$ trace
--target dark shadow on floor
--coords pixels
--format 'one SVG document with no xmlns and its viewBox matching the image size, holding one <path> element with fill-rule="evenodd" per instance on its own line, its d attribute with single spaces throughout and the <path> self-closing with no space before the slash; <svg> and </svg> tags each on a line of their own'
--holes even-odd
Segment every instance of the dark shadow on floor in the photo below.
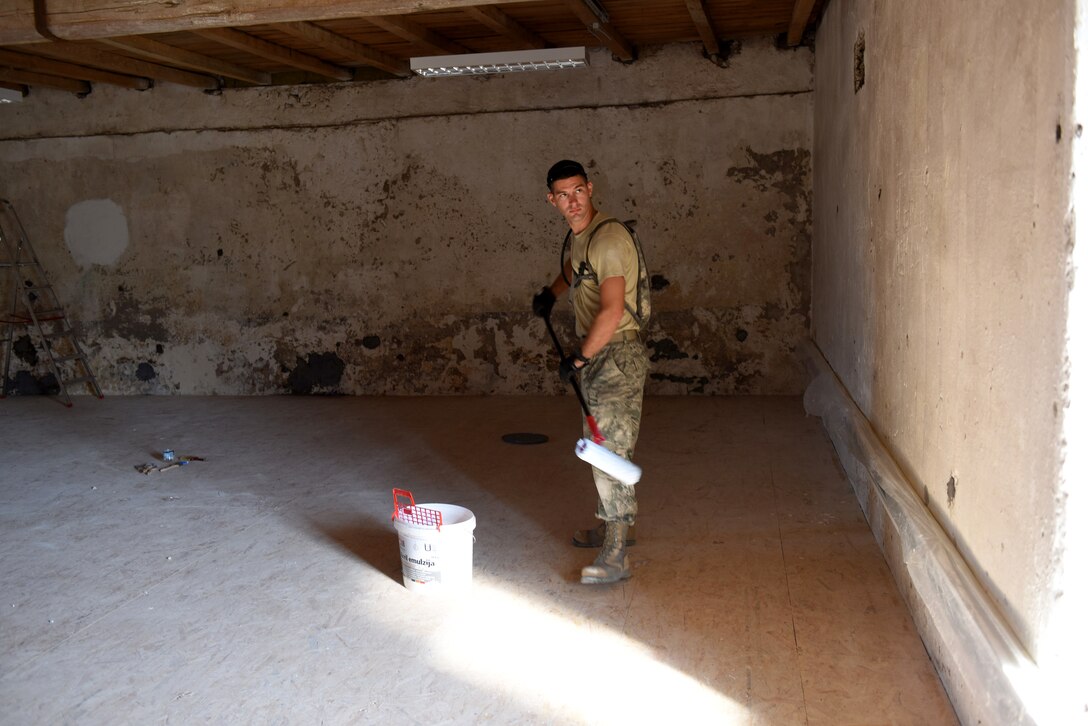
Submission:
<svg viewBox="0 0 1088 726">
<path fill-rule="evenodd" d="M 391 525 L 376 522 L 338 523 L 323 522 L 313 519 L 304 520 L 304 527 L 318 537 L 337 547 L 400 584 L 402 580 L 401 564 L 396 538 L 390 536 Z"/>
</svg>

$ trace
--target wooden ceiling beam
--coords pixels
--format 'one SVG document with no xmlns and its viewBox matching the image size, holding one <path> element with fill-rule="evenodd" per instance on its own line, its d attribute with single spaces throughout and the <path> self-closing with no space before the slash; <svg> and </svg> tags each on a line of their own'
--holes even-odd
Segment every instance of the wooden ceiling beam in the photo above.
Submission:
<svg viewBox="0 0 1088 726">
<path fill-rule="evenodd" d="M 305 22 L 279 24 L 276 28 L 295 37 L 318 45 L 331 51 L 340 53 L 368 66 L 374 67 L 400 77 L 410 77 L 412 73 L 408 63 L 380 51 L 328 30 L 313 23 Z"/>
<path fill-rule="evenodd" d="M 816 0 L 795 0 L 792 17 L 787 35 L 787 46 L 795 46 L 800 44 L 812 13 Z"/>
<path fill-rule="evenodd" d="M 217 90 L 220 86 L 219 80 L 213 77 L 189 72 L 174 68 L 115 54 L 86 44 L 59 41 L 55 42 L 24 46 L 27 52 L 51 57 L 97 68 L 106 69 L 125 74 L 138 76 L 209 90 Z"/>
<path fill-rule="evenodd" d="M 29 92 L 29 88 L 23 84 L 0 81 L 0 88 L 1 88 L 19 93 L 23 96 L 27 96 Z"/>
<path fill-rule="evenodd" d="M 707 54 L 712 58 L 720 55 L 720 46 L 705 8 L 705 0 L 685 0 L 687 9 L 703 43 Z"/>
<path fill-rule="evenodd" d="M 468 16 L 499 34 L 510 39 L 527 48 L 542 49 L 548 47 L 547 41 L 533 33 L 501 11 L 496 8 L 487 6 L 465 8 L 465 12 Z"/>
<path fill-rule="evenodd" d="M 474 51 L 441 35 L 413 21 L 398 17 L 376 16 L 367 16 L 367 21 L 383 29 L 432 53 L 440 55 L 447 54 L 468 54 Z"/>
<path fill-rule="evenodd" d="M 119 74 L 24 53 L 19 53 L 0 48 L 0 64 L 8 67 L 87 81 L 100 82 L 136 90 L 146 90 L 153 84 L 149 78 Z"/>
<path fill-rule="evenodd" d="M 354 75 L 350 69 L 334 65 L 312 56 L 264 40 L 242 32 L 228 28 L 210 28 L 192 31 L 201 36 L 220 43 L 276 62 L 281 63 L 339 81 L 351 81 Z"/>
<path fill-rule="evenodd" d="M 474 6 L 497 5 L 510 0 L 326 0 L 319 2 L 292 0 L 235 0 L 212 2 L 186 2 L 155 0 L 49 0 L 40 4 L 28 0 L 0 0 L 0 45 L 42 42 L 42 36 L 36 28 L 34 6 L 39 5 L 45 8 L 45 16 L 38 19 L 38 24 L 54 36 L 69 40 L 83 40 L 184 31 L 207 28 L 270 25 L 291 22 L 316 21 L 366 17 L 407 15 L 413 13 L 461 9 Z"/>
<path fill-rule="evenodd" d="M 90 93 L 92 89 L 91 84 L 84 81 L 0 66 L 0 81 L 27 86 L 44 86 L 74 93 L 78 95 L 85 95 Z"/>
<path fill-rule="evenodd" d="M 624 61 L 631 61 L 635 59 L 636 52 L 632 44 L 628 41 L 607 21 L 599 17 L 593 9 L 583 0 L 566 0 L 566 4 L 586 27 L 588 31 L 604 43 L 612 52 L 614 56 Z"/>
<path fill-rule="evenodd" d="M 102 39 L 100 43 L 128 52 L 137 54 L 153 61 L 173 65 L 259 85 L 271 85 L 271 75 L 267 73 L 206 56 L 140 36 Z"/>
</svg>

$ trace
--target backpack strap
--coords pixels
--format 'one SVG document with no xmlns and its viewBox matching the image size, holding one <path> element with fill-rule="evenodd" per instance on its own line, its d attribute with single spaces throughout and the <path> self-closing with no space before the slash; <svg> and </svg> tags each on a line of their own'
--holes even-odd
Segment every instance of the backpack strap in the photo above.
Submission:
<svg viewBox="0 0 1088 726">
<path fill-rule="evenodd" d="M 565 263 L 567 251 L 572 242 L 572 233 L 568 229 L 561 252 L 561 268 L 564 279 L 570 287 L 575 288 L 587 279 L 599 285 L 599 279 L 589 260 L 589 252 L 592 242 L 598 231 L 606 225 L 612 223 L 621 225 L 627 232 L 635 249 L 638 267 L 636 283 L 636 310 L 625 302 L 625 308 L 631 315 L 638 325 L 640 330 L 644 329 L 647 321 L 641 312 L 643 307 L 643 289 L 642 278 L 646 269 L 644 261 L 644 256 L 636 234 L 633 228 L 635 222 L 625 223 L 613 217 L 605 220 L 592 231 L 586 246 L 586 257 L 577 270 L 573 270 L 573 280 L 567 280 L 565 274 Z"/>
</svg>

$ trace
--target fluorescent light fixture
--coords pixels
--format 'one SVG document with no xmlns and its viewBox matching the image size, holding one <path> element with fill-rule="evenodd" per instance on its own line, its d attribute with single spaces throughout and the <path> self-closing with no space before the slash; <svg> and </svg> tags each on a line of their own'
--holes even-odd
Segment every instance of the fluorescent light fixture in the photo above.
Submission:
<svg viewBox="0 0 1088 726">
<path fill-rule="evenodd" d="M 424 77 L 471 75 L 580 68 L 589 65 L 585 47 L 566 47 L 564 48 L 540 49 L 506 52 L 421 57 L 411 58 L 410 65 L 412 71 Z"/>
<path fill-rule="evenodd" d="M 21 102 L 23 99 L 23 94 L 19 91 L 6 88 L 0 88 L 0 103 L 10 103 Z"/>
</svg>

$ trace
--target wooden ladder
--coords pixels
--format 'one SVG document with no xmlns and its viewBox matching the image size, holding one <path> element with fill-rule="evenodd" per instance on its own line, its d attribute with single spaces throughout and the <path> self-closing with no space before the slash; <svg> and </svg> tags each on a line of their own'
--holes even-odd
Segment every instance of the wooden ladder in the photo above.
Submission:
<svg viewBox="0 0 1088 726">
<path fill-rule="evenodd" d="M 100 399 L 103 395 L 72 327 L 11 203 L 0 198 L 0 271 L 7 269 L 6 279 L 10 285 L 11 313 L 0 319 L 0 324 L 4 328 L 0 343 L 4 348 L 3 376 L 0 380 L 0 398 L 6 398 L 13 383 L 9 378 L 16 329 L 28 329 L 30 342 L 35 345 L 35 353 L 42 352 L 58 385 L 58 397 L 68 408 L 73 405 L 68 390 L 69 386 L 84 385 Z"/>
</svg>

